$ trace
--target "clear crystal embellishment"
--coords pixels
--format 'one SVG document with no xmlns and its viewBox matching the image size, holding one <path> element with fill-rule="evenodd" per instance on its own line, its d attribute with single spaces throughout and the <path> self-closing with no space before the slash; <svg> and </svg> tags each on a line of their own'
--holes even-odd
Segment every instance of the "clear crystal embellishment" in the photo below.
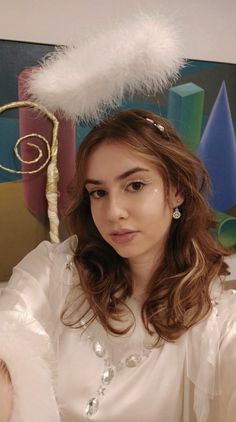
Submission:
<svg viewBox="0 0 236 422">
<path fill-rule="evenodd" d="M 96 356 L 101 357 L 101 358 L 105 356 L 105 350 L 104 348 L 99 341 L 95 341 L 93 344 L 93 348 L 94 352 L 96 355 Z"/>
<path fill-rule="evenodd" d="M 103 397 L 106 390 L 106 388 L 101 385 L 101 387 L 100 385 L 97 391 L 98 395 L 101 396 L 102 395 Z"/>
<path fill-rule="evenodd" d="M 102 378 L 102 383 L 106 385 L 110 384 L 110 383 L 112 380 L 114 376 L 114 369 L 111 367 L 108 368 L 104 370 L 101 380 Z"/>
<path fill-rule="evenodd" d="M 129 356 L 126 360 L 126 366 L 130 368 L 135 367 L 140 363 L 142 359 L 140 355 L 138 354 L 133 354 Z"/>
<path fill-rule="evenodd" d="M 87 416 L 92 416 L 97 412 L 99 404 L 99 402 L 97 398 L 93 397 L 94 398 L 89 399 L 87 403 L 85 411 Z"/>
</svg>

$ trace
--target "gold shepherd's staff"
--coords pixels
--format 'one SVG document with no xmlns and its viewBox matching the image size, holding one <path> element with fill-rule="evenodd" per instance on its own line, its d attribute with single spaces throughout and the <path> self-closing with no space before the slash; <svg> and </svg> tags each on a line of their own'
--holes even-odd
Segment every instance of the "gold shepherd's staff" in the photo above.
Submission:
<svg viewBox="0 0 236 422">
<path fill-rule="evenodd" d="M 59 174 L 57 166 L 58 142 L 58 134 L 59 122 L 57 118 L 43 106 L 30 101 L 16 101 L 0 106 L 0 113 L 13 108 L 29 107 L 38 109 L 50 119 L 53 125 L 52 138 L 52 143 L 51 148 L 47 139 L 43 136 L 36 133 L 28 134 L 18 139 L 15 145 L 14 150 L 17 157 L 22 163 L 31 164 L 38 162 L 42 158 L 43 154 L 40 147 L 30 142 L 26 143 L 30 146 L 38 150 L 38 155 L 35 159 L 28 161 L 22 159 L 18 151 L 18 146 L 22 140 L 32 137 L 36 137 L 42 140 L 46 144 L 47 150 L 47 157 L 43 164 L 37 169 L 29 171 L 14 170 L 6 167 L 0 164 L 0 168 L 10 173 L 23 174 L 32 174 L 37 173 L 43 169 L 48 163 L 47 172 L 47 180 L 45 192 L 48 204 L 48 213 L 50 232 L 50 238 L 52 242 L 59 243 L 59 229 L 58 206 L 58 186 Z"/>
</svg>

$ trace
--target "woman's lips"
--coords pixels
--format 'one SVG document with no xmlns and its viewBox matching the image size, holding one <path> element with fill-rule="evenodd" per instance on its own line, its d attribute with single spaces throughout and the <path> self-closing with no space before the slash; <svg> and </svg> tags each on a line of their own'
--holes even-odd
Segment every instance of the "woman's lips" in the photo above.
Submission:
<svg viewBox="0 0 236 422">
<path fill-rule="evenodd" d="M 126 243 L 132 240 L 136 236 L 137 232 L 135 231 L 126 231 L 128 232 L 123 232 L 111 233 L 111 237 L 114 243 L 121 244 Z"/>
</svg>

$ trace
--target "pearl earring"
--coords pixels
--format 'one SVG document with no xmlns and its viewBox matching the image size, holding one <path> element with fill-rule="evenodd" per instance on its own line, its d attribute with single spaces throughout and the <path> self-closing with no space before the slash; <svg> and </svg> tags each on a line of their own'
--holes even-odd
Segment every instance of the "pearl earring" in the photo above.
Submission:
<svg viewBox="0 0 236 422">
<path fill-rule="evenodd" d="M 178 219 L 181 217 L 181 213 L 178 207 L 176 207 L 173 212 L 173 219 L 177 220 Z"/>
</svg>

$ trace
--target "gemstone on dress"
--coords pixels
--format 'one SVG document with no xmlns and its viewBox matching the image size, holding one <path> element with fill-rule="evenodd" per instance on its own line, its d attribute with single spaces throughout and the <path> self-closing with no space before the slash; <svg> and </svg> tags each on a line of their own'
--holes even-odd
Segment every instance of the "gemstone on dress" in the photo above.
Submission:
<svg viewBox="0 0 236 422">
<path fill-rule="evenodd" d="M 106 388 L 101 385 L 100 385 L 97 391 L 98 395 L 101 396 L 101 395 L 104 396 L 106 389 Z"/>
<path fill-rule="evenodd" d="M 112 380 L 114 376 L 114 369 L 111 367 L 109 367 L 105 369 L 102 375 L 101 379 L 103 384 L 108 385 Z"/>
<path fill-rule="evenodd" d="M 111 365 L 111 359 L 108 357 L 104 359 L 105 366 L 108 367 Z"/>
<path fill-rule="evenodd" d="M 73 267 L 73 261 L 70 256 L 69 258 L 67 257 L 66 269 L 72 271 Z"/>
<path fill-rule="evenodd" d="M 126 360 L 125 362 L 127 367 L 131 368 L 134 367 L 135 367 L 140 363 L 142 359 L 141 355 L 137 354 L 131 354 Z"/>
<path fill-rule="evenodd" d="M 104 357 L 105 355 L 105 350 L 104 348 L 99 341 L 95 341 L 93 344 L 93 348 L 94 352 L 96 355 L 96 356 L 100 357 Z"/>
<path fill-rule="evenodd" d="M 148 358 L 151 353 L 151 350 L 150 349 L 148 350 L 149 349 L 144 349 L 143 352 L 143 356 L 147 358 L 147 356 Z"/>
<path fill-rule="evenodd" d="M 85 411 L 87 416 L 93 416 L 97 411 L 99 406 L 99 402 L 97 398 L 93 397 L 94 398 L 90 398 L 87 403 Z"/>
<path fill-rule="evenodd" d="M 121 371 L 125 366 L 124 362 L 120 361 L 119 363 L 118 361 L 117 367 L 117 371 Z"/>
</svg>

